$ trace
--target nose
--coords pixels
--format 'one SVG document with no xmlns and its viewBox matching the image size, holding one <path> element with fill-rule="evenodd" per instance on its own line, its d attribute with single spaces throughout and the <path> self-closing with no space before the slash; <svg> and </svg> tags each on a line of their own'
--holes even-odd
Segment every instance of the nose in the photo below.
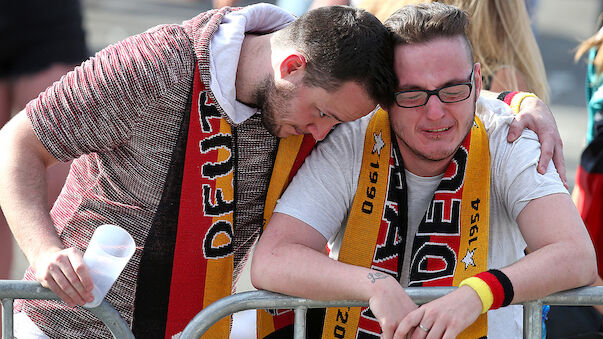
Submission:
<svg viewBox="0 0 603 339">
<path fill-rule="evenodd" d="M 425 106 L 426 110 L 426 117 L 431 120 L 436 120 L 441 119 L 444 115 L 443 104 L 437 95 L 432 95 L 428 100 L 428 101 Z"/>
<path fill-rule="evenodd" d="M 320 141 L 323 140 L 334 127 L 337 123 L 325 121 L 323 122 L 313 123 L 308 125 L 307 128 L 308 132 L 313 136 L 316 141 Z"/>
</svg>

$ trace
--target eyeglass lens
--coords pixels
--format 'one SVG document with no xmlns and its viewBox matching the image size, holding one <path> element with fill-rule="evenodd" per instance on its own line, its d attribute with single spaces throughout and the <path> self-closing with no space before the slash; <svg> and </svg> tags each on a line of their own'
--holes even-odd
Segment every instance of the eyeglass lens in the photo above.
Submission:
<svg viewBox="0 0 603 339">
<path fill-rule="evenodd" d="M 460 84 L 438 89 L 436 94 L 443 103 L 451 103 L 461 101 L 465 99 L 470 95 L 471 87 L 467 84 Z M 407 107 L 418 106 L 424 105 L 427 101 L 428 97 L 428 92 L 421 90 L 411 91 L 398 93 L 396 100 L 399 105 Z"/>
</svg>

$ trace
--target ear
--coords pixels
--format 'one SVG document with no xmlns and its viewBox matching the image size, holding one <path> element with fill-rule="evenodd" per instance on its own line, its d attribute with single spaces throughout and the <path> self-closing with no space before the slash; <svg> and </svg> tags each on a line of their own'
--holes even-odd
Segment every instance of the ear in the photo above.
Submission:
<svg viewBox="0 0 603 339">
<path fill-rule="evenodd" d="M 280 73 L 282 79 L 298 71 L 304 70 L 306 65 L 306 58 L 300 53 L 296 52 L 287 56 L 281 63 L 280 68 Z"/>
<path fill-rule="evenodd" d="M 476 91 L 474 92 L 478 95 L 475 96 L 479 96 L 481 92 L 482 86 L 482 82 L 481 67 L 480 63 L 475 63 L 474 77 L 475 81 L 475 83 L 474 81 Z"/>
</svg>

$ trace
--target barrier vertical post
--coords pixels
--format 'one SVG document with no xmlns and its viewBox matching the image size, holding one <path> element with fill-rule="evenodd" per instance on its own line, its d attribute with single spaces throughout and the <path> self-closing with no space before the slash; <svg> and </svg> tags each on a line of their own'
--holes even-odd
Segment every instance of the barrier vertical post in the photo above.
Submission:
<svg viewBox="0 0 603 339">
<path fill-rule="evenodd" d="M 534 301 L 523 303 L 523 337 L 530 339 L 542 339 L 542 309 L 543 303 L 539 300 Z"/>
<path fill-rule="evenodd" d="M 2 298 L 2 337 L 4 339 L 13 339 L 13 299 L 7 298 Z"/>
<path fill-rule="evenodd" d="M 297 307 L 294 311 L 295 316 L 294 327 L 294 339 L 305 339 L 306 337 L 306 321 L 307 307 Z"/>
</svg>

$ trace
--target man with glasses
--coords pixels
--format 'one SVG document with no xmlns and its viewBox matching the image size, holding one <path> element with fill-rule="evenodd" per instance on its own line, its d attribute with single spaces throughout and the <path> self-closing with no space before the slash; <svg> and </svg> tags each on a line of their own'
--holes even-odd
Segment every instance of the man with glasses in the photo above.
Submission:
<svg viewBox="0 0 603 339">
<path fill-rule="evenodd" d="M 369 301 L 370 309 L 341 308 L 327 309 L 321 326 L 310 325 L 310 331 L 322 331 L 323 337 L 350 338 L 426 338 L 520 338 L 522 334 L 522 306 L 507 306 L 591 283 L 596 273 L 594 251 L 583 224 L 553 166 L 543 174 L 536 172 L 540 146 L 535 135 L 526 130 L 515 143 L 507 143 L 506 136 L 512 117 L 504 114 L 509 109 L 499 101 L 477 97 L 482 85 L 480 64 L 474 64 L 470 44 L 465 33 L 469 22 L 466 15 L 455 7 L 435 3 L 401 8 L 384 23 L 395 36 L 395 70 L 399 79 L 394 105 L 369 117 L 338 128 L 309 156 L 281 198 L 255 251 L 251 275 L 255 287 L 318 300 L 340 299 Z M 418 308 L 402 289 L 411 286 L 462 286 L 451 293 Z M 524 93 L 503 94 L 515 106 Z M 328 239 L 331 243 L 331 258 L 323 253 Z"/>
</svg>

